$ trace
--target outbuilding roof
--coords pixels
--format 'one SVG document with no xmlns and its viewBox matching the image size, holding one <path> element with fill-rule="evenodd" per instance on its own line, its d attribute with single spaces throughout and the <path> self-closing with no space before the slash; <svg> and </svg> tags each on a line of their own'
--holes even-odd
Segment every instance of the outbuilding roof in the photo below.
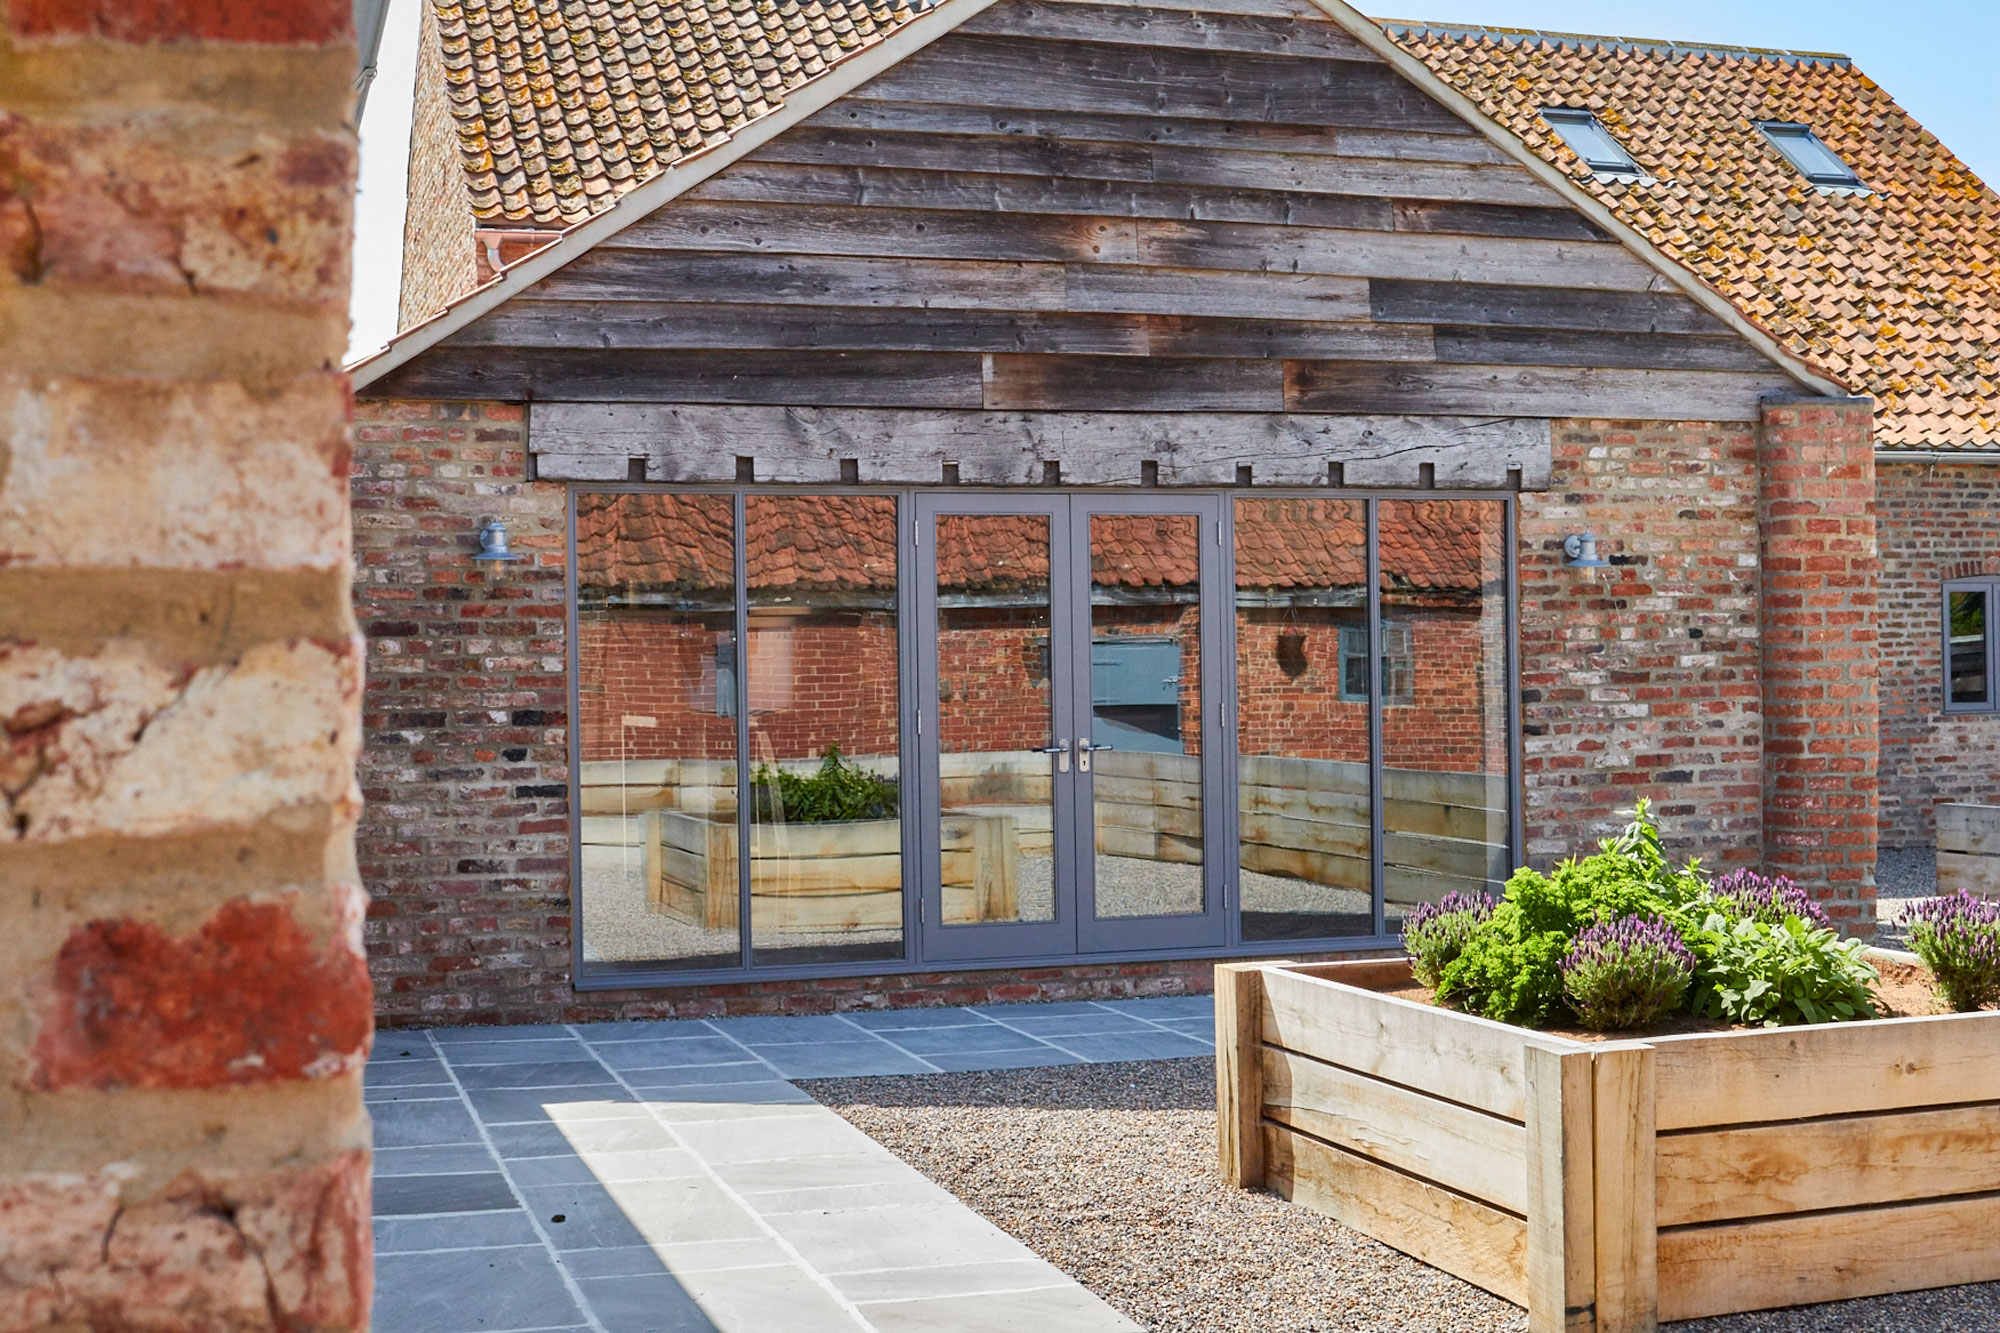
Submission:
<svg viewBox="0 0 2000 1333">
<path fill-rule="evenodd" d="M 1791 351 L 1878 400 L 1876 439 L 1880 446 L 1927 450 L 2000 447 L 2000 197 L 1847 58 L 1823 54 L 1705 47 L 1679 43 L 1383 20 L 1391 37 L 1674 260 L 1691 269 Z M 1608 179 L 1587 167 L 1540 115 L 1551 106 L 1591 110 L 1651 180 L 1641 184 Z M 1860 177 L 1864 193 L 1818 187 L 1801 175 L 1758 128 L 1759 121 L 1804 124 Z"/>
<path fill-rule="evenodd" d="M 446 84 L 474 215 L 482 224 L 563 227 L 583 220 L 684 156 L 726 142 L 736 130 L 782 106 L 786 95 L 915 17 L 931 0 L 868 4 L 863 0 L 561 0 L 427 0 L 435 9 Z"/>
</svg>

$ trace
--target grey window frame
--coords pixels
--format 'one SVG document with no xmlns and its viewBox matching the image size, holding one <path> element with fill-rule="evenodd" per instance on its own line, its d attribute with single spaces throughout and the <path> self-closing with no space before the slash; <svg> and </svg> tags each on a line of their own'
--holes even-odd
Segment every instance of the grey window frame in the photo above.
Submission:
<svg viewBox="0 0 2000 1333">
<path fill-rule="evenodd" d="M 1276 498 L 1348 498 L 1366 506 L 1371 684 L 1371 754 L 1376 931 L 1373 935 L 1328 937 L 1322 940 L 1245 941 L 1242 937 L 1238 870 L 1234 856 L 1220 858 L 1224 943 L 942 962 L 923 957 L 916 895 L 905 889 L 902 958 L 828 963 L 754 964 L 749 920 L 749 820 L 739 821 L 740 964 L 732 968 L 675 968 L 644 962 L 587 962 L 583 957 L 583 880 L 578 826 L 581 782 L 579 602 L 576 556 L 577 499 L 580 494 L 726 494 L 735 502 L 738 662 L 748 630 L 745 500 L 752 495 L 887 495 L 897 499 L 900 717 L 898 750 L 906 767 L 921 753 L 910 702 L 921 695 L 916 655 L 917 583 L 910 554 L 921 493 L 1032 495 L 1036 489 L 752 484 L 694 484 L 594 481 L 565 483 L 565 570 L 570 849 L 571 988 L 580 992 L 908 974 L 925 972 L 1262 957 L 1375 951 L 1398 946 L 1398 936 L 1385 932 L 1383 889 L 1382 711 L 1380 586 L 1377 513 L 1381 501 L 1479 500 L 1501 504 L 1506 555 L 1504 589 L 1508 656 L 1506 721 L 1510 762 L 1510 858 L 1518 866 L 1525 855 L 1523 752 L 1520 697 L 1518 495 L 1492 490 L 1295 488 L 1060 488 L 1064 494 L 1143 506 L 1147 496 L 1210 495 L 1217 497 L 1224 602 L 1217 603 L 1214 684 L 1228 719 L 1222 729 L 1232 742 L 1215 748 L 1225 797 L 1216 811 L 1221 846 L 1234 848 L 1237 838 L 1237 753 L 1233 741 L 1237 683 L 1234 595 L 1235 500 L 1251 494 Z M 747 671 L 736 672 L 740 809 L 748 809 Z M 920 820 L 904 818 L 904 866 L 920 865 Z M 1088 654 L 1088 634 L 1078 650 Z"/>
<path fill-rule="evenodd" d="M 1940 669 L 1941 711 L 1952 714 L 1983 714 L 2000 713 L 2000 659 L 2000 625 L 1996 625 L 1996 610 L 2000 610 L 2000 575 L 1988 575 L 1945 580 L 1940 589 Z M 1981 591 L 1986 595 L 1985 653 L 1986 699 L 1979 703 L 1957 703 L 1951 697 L 1951 597 L 1955 592 Z"/>
<path fill-rule="evenodd" d="M 1808 182 L 1820 188 L 1836 190 L 1869 191 L 1861 177 L 1806 124 L 1788 121 L 1755 121 L 1755 126 L 1770 145 Z M 1814 145 L 1830 159 L 1839 164 L 1845 174 L 1837 178 L 1811 167 L 1794 149 L 1790 141 L 1802 139 Z"/>
<path fill-rule="evenodd" d="M 1545 122 L 1595 175 L 1608 180 L 1639 182 L 1649 179 L 1648 175 L 1625 148 L 1594 113 L 1584 108 L 1549 106 L 1541 108 L 1539 114 Z M 1618 152 L 1619 158 L 1615 160 L 1593 157 L 1581 149 L 1566 130 L 1573 126 L 1586 127 L 1600 136 Z"/>
</svg>

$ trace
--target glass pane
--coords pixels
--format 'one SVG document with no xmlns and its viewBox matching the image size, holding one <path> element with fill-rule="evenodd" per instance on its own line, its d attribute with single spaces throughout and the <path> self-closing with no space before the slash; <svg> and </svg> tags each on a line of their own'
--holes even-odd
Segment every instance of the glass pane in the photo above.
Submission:
<svg viewBox="0 0 2000 1333">
<path fill-rule="evenodd" d="M 1238 693 L 1240 911 L 1245 940 L 1310 939 L 1373 933 L 1365 508 L 1363 502 L 1312 498 L 1255 498 L 1236 501 L 1236 609 Z"/>
<path fill-rule="evenodd" d="M 1499 500 L 1382 501 L 1378 510 L 1381 611 L 1384 628 L 1383 705 L 1385 906 L 1388 932 L 1398 932 L 1406 910 L 1452 891 L 1498 893 L 1510 871 L 1510 749 L 1507 724 L 1509 632 L 1505 599 L 1505 508 Z"/>
<path fill-rule="evenodd" d="M 735 598 L 733 501 L 726 495 L 578 495 L 577 509 L 581 898 L 584 959 L 672 967 L 737 967 L 741 962 L 738 927 L 736 722 L 733 697 Z"/>
<path fill-rule="evenodd" d="M 753 804 L 751 870 L 753 962 L 764 964 L 898 959 L 903 955 L 897 628 L 896 503 L 890 496 L 752 496 L 745 500 L 749 733 Z"/>
<path fill-rule="evenodd" d="M 1949 592 L 1948 597 L 1949 623 L 1949 651 L 1947 672 L 1951 703 L 1963 705 L 1978 705 L 1990 703 L 1987 664 L 1988 624 L 1988 591 L 1982 589 Z"/>
<path fill-rule="evenodd" d="M 936 519 L 938 731 L 942 860 L 942 918 L 946 926 L 1054 920 L 1053 781 L 1055 755 L 1040 752 L 1052 744 L 1050 520 L 1046 515 L 945 515 Z"/>
<path fill-rule="evenodd" d="M 1091 726 L 1096 918 L 1200 914 L 1204 909 L 1199 572 L 1199 521 L 1196 515 L 1093 515 L 1090 520 L 1091 601 Z"/>
</svg>

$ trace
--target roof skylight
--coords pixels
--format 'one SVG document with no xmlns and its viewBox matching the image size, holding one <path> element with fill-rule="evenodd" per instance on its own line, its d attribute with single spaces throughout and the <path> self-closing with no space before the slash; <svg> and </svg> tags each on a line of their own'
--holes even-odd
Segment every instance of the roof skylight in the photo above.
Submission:
<svg viewBox="0 0 2000 1333">
<path fill-rule="evenodd" d="M 1837 189 L 1865 189 L 1862 180 L 1805 125 L 1787 122 L 1757 122 L 1757 127 L 1764 135 L 1806 179 L 1815 185 Z"/>
<path fill-rule="evenodd" d="M 1542 117 L 1589 167 L 1600 176 L 1630 180 L 1643 179 L 1645 174 L 1633 159 L 1589 111 L 1576 108 L 1547 107 L 1541 110 Z"/>
</svg>

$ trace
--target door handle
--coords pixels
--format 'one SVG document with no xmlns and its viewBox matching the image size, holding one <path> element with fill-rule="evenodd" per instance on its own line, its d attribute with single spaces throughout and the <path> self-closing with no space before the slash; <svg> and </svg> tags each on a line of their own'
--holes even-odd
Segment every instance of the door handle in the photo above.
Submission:
<svg viewBox="0 0 2000 1333">
<path fill-rule="evenodd" d="M 1069 743 L 1067 738 L 1063 738 L 1056 744 L 1051 746 L 1039 747 L 1035 752 L 1058 755 L 1057 766 L 1058 772 L 1065 773 L 1069 772 Z"/>
<path fill-rule="evenodd" d="M 1092 743 L 1088 737 L 1080 737 L 1077 743 L 1078 757 L 1077 761 L 1078 771 L 1084 773 L 1091 772 L 1091 756 L 1094 752 L 1115 750 L 1115 745 Z"/>
</svg>

